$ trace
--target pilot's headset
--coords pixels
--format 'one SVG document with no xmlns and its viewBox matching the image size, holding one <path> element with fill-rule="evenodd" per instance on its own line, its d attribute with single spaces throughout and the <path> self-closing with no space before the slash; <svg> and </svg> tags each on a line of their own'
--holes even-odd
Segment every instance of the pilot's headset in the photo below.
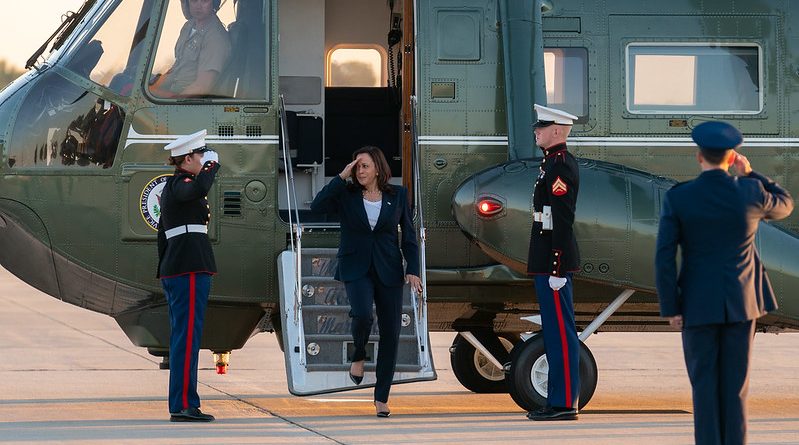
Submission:
<svg viewBox="0 0 799 445">
<path fill-rule="evenodd" d="M 187 21 L 192 19 L 189 6 L 189 0 L 181 0 L 181 6 L 183 14 Z M 212 7 L 215 12 L 219 11 L 221 2 L 221 0 L 212 0 Z"/>
</svg>

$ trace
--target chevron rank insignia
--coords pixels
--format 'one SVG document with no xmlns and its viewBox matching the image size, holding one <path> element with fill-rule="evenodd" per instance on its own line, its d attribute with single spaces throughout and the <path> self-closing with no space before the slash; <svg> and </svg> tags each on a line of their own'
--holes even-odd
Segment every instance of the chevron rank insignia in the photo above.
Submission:
<svg viewBox="0 0 799 445">
<path fill-rule="evenodd" d="M 568 187 L 566 183 L 558 176 L 552 185 L 552 191 L 553 195 L 558 196 L 565 195 L 568 191 Z"/>
</svg>

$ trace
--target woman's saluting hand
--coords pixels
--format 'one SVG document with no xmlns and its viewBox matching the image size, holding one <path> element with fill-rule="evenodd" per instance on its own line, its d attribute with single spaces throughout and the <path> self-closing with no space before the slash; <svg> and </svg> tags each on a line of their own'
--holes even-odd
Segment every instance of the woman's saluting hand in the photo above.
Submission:
<svg viewBox="0 0 799 445">
<path fill-rule="evenodd" d="M 352 176 L 353 170 L 355 166 L 359 161 L 360 160 L 356 158 L 356 159 L 346 165 L 339 175 L 345 182 L 348 177 Z"/>
</svg>

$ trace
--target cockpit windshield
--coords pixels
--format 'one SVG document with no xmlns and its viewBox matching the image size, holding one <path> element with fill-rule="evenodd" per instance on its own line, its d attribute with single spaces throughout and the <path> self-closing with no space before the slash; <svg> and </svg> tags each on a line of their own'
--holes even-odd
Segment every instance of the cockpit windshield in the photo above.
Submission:
<svg viewBox="0 0 799 445">
<path fill-rule="evenodd" d="M 66 68 L 95 83 L 107 88 L 124 97 L 130 94 L 136 69 L 140 64 L 144 40 L 149 24 L 153 0 L 125 0 L 101 15 L 102 24 L 87 27 L 87 32 L 74 42 L 75 49 L 71 51 L 66 64 Z"/>
<path fill-rule="evenodd" d="M 199 98 L 220 99 L 266 100 L 269 81 L 267 68 L 268 54 L 268 3 L 263 0 L 169 0 L 153 61 L 148 88 L 150 94 L 157 99 Z"/>
<path fill-rule="evenodd" d="M 94 5 L 97 0 L 86 0 L 77 13 L 69 11 L 62 16 L 62 23 L 55 31 L 30 57 L 27 61 L 25 67 L 27 69 L 35 66 L 40 57 L 46 50 L 48 45 L 52 42 L 51 53 L 48 58 L 58 54 L 60 49 Z"/>
</svg>

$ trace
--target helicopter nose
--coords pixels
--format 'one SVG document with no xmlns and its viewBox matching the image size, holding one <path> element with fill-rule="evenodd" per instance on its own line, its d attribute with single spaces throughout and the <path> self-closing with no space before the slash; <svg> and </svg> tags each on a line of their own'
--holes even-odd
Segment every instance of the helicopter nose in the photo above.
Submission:
<svg viewBox="0 0 799 445">
<path fill-rule="evenodd" d="M 454 193 L 452 201 L 452 209 L 455 220 L 464 232 L 473 237 L 475 234 L 474 228 L 475 220 L 475 210 L 474 212 L 475 201 L 476 181 L 475 177 L 471 177 L 459 186 Z"/>
</svg>

